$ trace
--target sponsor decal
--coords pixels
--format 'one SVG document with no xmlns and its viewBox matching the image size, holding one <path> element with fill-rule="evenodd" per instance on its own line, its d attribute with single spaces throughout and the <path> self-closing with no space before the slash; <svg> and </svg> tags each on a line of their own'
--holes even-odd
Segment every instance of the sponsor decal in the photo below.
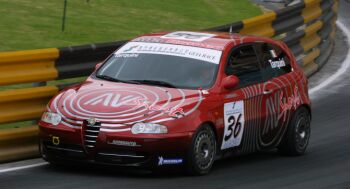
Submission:
<svg viewBox="0 0 350 189">
<path fill-rule="evenodd" d="M 282 91 L 280 94 L 276 93 L 273 97 L 268 98 L 266 102 L 266 111 L 268 116 L 267 117 L 262 133 L 262 135 L 265 135 L 276 129 L 279 127 L 283 128 L 281 126 L 280 120 L 283 123 L 285 123 L 287 119 L 287 111 L 292 109 L 292 108 L 296 109 L 299 104 L 301 104 L 301 100 L 298 92 L 298 88 L 296 87 L 295 86 L 293 93 L 290 97 L 284 97 L 284 93 Z"/>
<path fill-rule="evenodd" d="M 196 41 L 191 41 L 178 39 L 168 38 L 162 38 L 151 36 L 144 36 L 132 40 L 132 42 L 142 42 L 157 43 L 176 44 L 178 45 L 191 46 L 203 48 L 214 49 L 219 50 L 223 50 L 224 44 L 222 45 L 211 44 L 198 42 Z"/>
<path fill-rule="evenodd" d="M 185 114 L 183 110 L 183 108 L 173 107 L 169 107 L 160 105 L 156 105 L 153 103 L 147 100 L 143 99 L 142 100 L 140 96 L 129 95 L 122 97 L 122 95 L 120 94 L 110 93 L 106 93 L 95 97 L 85 102 L 84 105 L 88 105 L 97 106 L 102 105 L 108 107 L 112 107 L 114 108 L 122 106 L 134 106 L 134 109 L 144 108 L 147 110 L 161 112 L 165 113 L 172 117 L 177 117 L 182 116 Z M 93 118 L 91 118 L 87 120 L 90 125 L 94 125 L 95 124 L 96 120 L 95 120 L 94 124 L 90 124 L 89 120 Z"/>
<path fill-rule="evenodd" d="M 223 50 L 223 46 L 218 45 L 214 45 L 210 44 L 197 42 L 191 41 L 186 41 L 174 39 L 168 39 L 163 43 L 177 44 L 179 45 L 192 46 L 204 48 L 214 49 L 219 50 Z"/>
<path fill-rule="evenodd" d="M 295 87 L 293 93 L 290 97 L 288 97 L 286 102 L 284 104 L 283 99 L 283 91 L 281 94 L 280 99 L 281 113 L 283 113 L 293 108 L 296 109 L 298 105 L 302 104 L 301 103 L 301 99 L 299 94 L 298 89 L 299 88 Z"/>
<path fill-rule="evenodd" d="M 161 39 L 157 37 L 149 36 L 142 36 L 144 37 L 140 37 L 132 40 L 134 42 L 143 42 L 158 43 L 164 43 L 165 41 L 165 39 Z"/>
<path fill-rule="evenodd" d="M 59 145 L 60 143 L 60 138 L 56 136 L 52 136 L 52 143 L 55 145 Z"/>
<path fill-rule="evenodd" d="M 161 38 L 174 39 L 184 40 L 200 42 L 206 40 L 215 36 L 217 35 L 205 33 L 193 32 L 181 31 L 177 31 L 179 32 L 175 32 L 167 34 L 161 37 Z"/>
<path fill-rule="evenodd" d="M 176 165 L 181 164 L 183 163 L 183 159 L 181 158 L 174 158 L 172 159 L 164 158 L 161 156 L 159 157 L 158 158 L 158 166 L 167 165 Z"/>
<path fill-rule="evenodd" d="M 128 52 L 133 50 L 134 49 L 138 47 L 138 45 L 134 45 L 136 46 L 132 46 L 127 49 L 123 50 L 123 52 Z"/>
<path fill-rule="evenodd" d="M 136 58 L 140 55 L 138 54 L 132 53 L 134 54 L 115 54 L 114 56 L 118 58 Z"/>
<path fill-rule="evenodd" d="M 277 58 L 277 54 L 276 54 L 275 50 L 270 50 L 270 54 L 273 58 Z"/>
<path fill-rule="evenodd" d="M 194 59 L 200 60 L 216 64 L 219 64 L 222 52 L 218 50 L 202 48 L 198 47 L 187 46 L 170 44 L 150 43 L 138 42 L 129 42 L 120 49 L 115 53 L 115 56 L 124 56 L 119 54 L 123 54 L 127 53 L 136 54 L 154 54 L 167 55 L 176 56 Z M 133 54 L 132 57 L 134 56 Z"/>
<path fill-rule="evenodd" d="M 123 96 L 123 98 L 121 94 L 117 94 L 109 92 L 109 93 L 102 94 L 95 97 L 85 102 L 84 105 L 93 105 L 93 106 L 102 104 L 104 106 L 111 107 L 115 107 L 113 108 L 119 107 L 123 105 L 134 105 L 135 100 L 136 100 L 141 97 L 139 96 L 131 95 Z"/>
<path fill-rule="evenodd" d="M 221 148 L 222 150 L 225 149 L 233 147 L 238 146 L 241 144 L 242 137 L 244 129 L 245 118 L 244 117 L 244 102 L 242 101 L 236 101 L 238 102 L 234 102 L 226 103 L 224 105 L 224 123 L 225 127 L 223 140 Z"/>
<path fill-rule="evenodd" d="M 158 111 L 166 113 L 170 116 L 173 117 L 184 116 L 184 113 L 183 108 L 169 107 L 165 107 L 158 105 L 150 105 L 150 102 L 147 101 L 142 99 L 137 99 L 135 103 L 138 108 L 144 107 L 146 109 L 153 111 Z"/>
<path fill-rule="evenodd" d="M 285 62 L 283 58 L 278 59 L 280 60 L 274 60 L 276 61 L 270 60 L 269 61 L 269 62 L 272 68 L 276 68 L 280 69 L 282 67 L 286 66 Z"/>
<path fill-rule="evenodd" d="M 107 142 L 107 144 L 122 146 L 136 147 L 140 146 L 142 145 L 140 145 L 135 142 L 131 141 L 115 140 L 110 141 L 112 142 Z"/>
</svg>

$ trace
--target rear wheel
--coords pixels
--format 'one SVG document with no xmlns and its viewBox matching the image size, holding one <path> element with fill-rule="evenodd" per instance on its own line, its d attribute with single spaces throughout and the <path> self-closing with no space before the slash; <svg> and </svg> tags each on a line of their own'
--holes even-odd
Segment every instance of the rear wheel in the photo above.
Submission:
<svg viewBox="0 0 350 189">
<path fill-rule="evenodd" d="M 197 132 L 193 138 L 191 146 L 189 151 L 188 158 L 187 170 L 189 174 L 194 175 L 203 175 L 208 174 L 214 162 L 216 151 L 216 141 L 214 132 L 210 126 L 208 125 L 203 125 Z"/>
<path fill-rule="evenodd" d="M 311 132 L 311 126 L 310 114 L 308 110 L 304 107 L 300 107 L 295 113 L 288 127 L 288 129 L 278 148 L 280 153 L 284 155 L 295 156 L 301 155 L 304 154 L 306 149 L 308 145 Z"/>
</svg>

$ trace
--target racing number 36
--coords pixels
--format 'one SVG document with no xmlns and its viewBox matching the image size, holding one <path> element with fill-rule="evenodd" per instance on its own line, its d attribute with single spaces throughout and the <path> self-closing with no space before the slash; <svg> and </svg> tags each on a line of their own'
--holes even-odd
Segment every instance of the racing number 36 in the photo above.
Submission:
<svg viewBox="0 0 350 189">
<path fill-rule="evenodd" d="M 222 145 L 220 149 L 225 149 L 237 146 L 239 146 L 241 142 L 242 136 L 244 129 L 244 105 L 243 101 L 239 101 L 235 102 L 225 103 L 224 108 L 224 121 L 225 127 Z"/>
<path fill-rule="evenodd" d="M 229 125 L 228 126 L 228 132 L 229 132 L 228 134 L 224 136 L 224 140 L 227 141 L 232 137 L 232 134 L 234 138 L 237 138 L 242 128 L 242 125 L 240 121 L 242 114 L 239 114 L 237 118 L 237 120 L 234 115 L 230 116 L 229 115 L 228 121 Z"/>
</svg>

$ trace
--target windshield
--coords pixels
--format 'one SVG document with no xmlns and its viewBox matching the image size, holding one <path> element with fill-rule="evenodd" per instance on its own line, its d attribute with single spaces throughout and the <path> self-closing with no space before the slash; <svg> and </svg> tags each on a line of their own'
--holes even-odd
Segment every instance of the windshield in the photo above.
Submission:
<svg viewBox="0 0 350 189">
<path fill-rule="evenodd" d="M 105 79 L 122 82 L 139 83 L 153 85 L 159 85 L 169 87 L 194 89 L 203 88 L 203 89 L 211 87 L 215 79 L 221 55 L 221 51 L 209 49 L 187 46 L 167 44 L 136 42 L 130 42 L 121 48 L 109 58 L 105 64 L 99 69 L 96 76 L 100 78 Z"/>
</svg>

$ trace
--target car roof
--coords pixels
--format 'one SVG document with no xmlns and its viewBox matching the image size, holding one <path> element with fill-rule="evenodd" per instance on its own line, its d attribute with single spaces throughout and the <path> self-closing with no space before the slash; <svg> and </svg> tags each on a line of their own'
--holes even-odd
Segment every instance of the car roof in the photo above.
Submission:
<svg viewBox="0 0 350 189">
<path fill-rule="evenodd" d="M 254 42 L 256 41 L 269 42 L 273 41 L 266 38 L 253 36 L 241 35 L 236 33 L 222 32 L 206 32 L 200 31 L 196 32 L 192 31 L 176 31 L 172 32 L 167 32 L 155 33 L 143 35 L 130 41 L 137 42 L 142 42 L 159 43 L 170 44 L 191 46 L 211 49 L 220 50 L 224 50 L 226 46 L 227 46 L 233 42 L 234 46 L 244 43 Z"/>
</svg>

